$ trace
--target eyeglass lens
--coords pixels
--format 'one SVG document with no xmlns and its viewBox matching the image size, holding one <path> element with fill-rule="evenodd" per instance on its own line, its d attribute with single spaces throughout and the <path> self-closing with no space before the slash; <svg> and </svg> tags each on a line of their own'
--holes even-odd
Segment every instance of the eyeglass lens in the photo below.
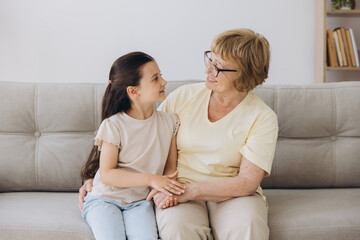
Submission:
<svg viewBox="0 0 360 240">
<path fill-rule="evenodd" d="M 208 67 L 210 66 L 210 68 L 212 72 L 212 74 L 216 77 L 218 76 L 219 72 L 217 67 L 213 64 L 212 65 L 211 52 L 205 52 L 204 57 L 205 62 L 205 66 Z"/>
</svg>

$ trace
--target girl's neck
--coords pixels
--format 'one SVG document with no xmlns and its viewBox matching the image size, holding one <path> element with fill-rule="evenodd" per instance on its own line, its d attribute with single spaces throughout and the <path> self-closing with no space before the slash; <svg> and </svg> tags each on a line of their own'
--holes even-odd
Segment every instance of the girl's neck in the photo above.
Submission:
<svg viewBox="0 0 360 240">
<path fill-rule="evenodd" d="M 152 116 L 153 112 L 154 112 L 153 105 L 146 106 L 134 103 L 131 103 L 131 107 L 126 112 L 126 114 L 135 119 L 142 120 L 144 120 Z"/>
</svg>

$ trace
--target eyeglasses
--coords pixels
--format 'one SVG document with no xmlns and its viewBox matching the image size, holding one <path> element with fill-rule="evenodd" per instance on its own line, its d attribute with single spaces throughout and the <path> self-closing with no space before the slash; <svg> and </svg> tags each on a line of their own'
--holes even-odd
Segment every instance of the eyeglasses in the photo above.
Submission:
<svg viewBox="0 0 360 240">
<path fill-rule="evenodd" d="M 211 70 L 213 75 L 216 77 L 219 75 L 219 72 L 237 72 L 237 70 L 221 69 L 220 69 L 213 64 L 212 62 L 213 60 L 211 58 L 211 51 L 205 51 L 204 54 L 204 62 L 206 67 L 210 67 Z"/>
</svg>

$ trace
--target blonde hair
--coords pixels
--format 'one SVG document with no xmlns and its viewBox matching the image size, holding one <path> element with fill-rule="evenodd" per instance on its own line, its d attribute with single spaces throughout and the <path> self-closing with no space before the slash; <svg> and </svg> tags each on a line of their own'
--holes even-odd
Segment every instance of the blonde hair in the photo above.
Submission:
<svg viewBox="0 0 360 240">
<path fill-rule="evenodd" d="M 234 29 L 223 32 L 214 39 L 211 46 L 211 51 L 219 56 L 226 61 L 231 61 L 235 63 L 238 71 L 234 84 L 235 88 L 239 91 L 249 91 L 253 89 L 257 86 L 263 83 L 268 76 L 270 57 L 270 45 L 266 38 L 249 29 Z"/>
</svg>

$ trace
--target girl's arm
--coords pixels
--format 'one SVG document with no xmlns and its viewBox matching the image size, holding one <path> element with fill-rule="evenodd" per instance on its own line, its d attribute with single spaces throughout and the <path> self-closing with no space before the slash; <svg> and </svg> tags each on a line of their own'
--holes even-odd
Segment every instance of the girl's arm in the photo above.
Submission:
<svg viewBox="0 0 360 240">
<path fill-rule="evenodd" d="M 102 146 L 102 150 L 100 156 L 100 172 L 101 180 L 104 184 L 116 187 L 135 187 L 150 186 L 159 191 L 169 196 L 173 194 L 180 194 L 182 190 L 183 185 L 174 180 L 171 179 L 167 176 L 161 176 L 153 174 L 143 173 L 138 173 L 130 172 L 117 168 L 118 156 L 118 152 L 119 150 L 116 146 L 105 141 L 103 141 Z"/>
<path fill-rule="evenodd" d="M 167 161 L 165 166 L 163 175 L 169 175 L 173 173 L 177 170 L 177 152 L 176 139 L 176 135 L 172 138 L 171 142 L 168 156 Z"/>
<path fill-rule="evenodd" d="M 176 136 L 174 136 L 171 141 L 168 157 L 163 174 L 169 176 L 175 176 L 170 178 L 176 178 L 177 174 L 177 155 L 178 157 L 177 151 L 176 140 Z M 164 203 L 161 207 L 162 208 L 168 207 L 175 206 L 178 204 L 177 198 L 175 197 L 170 197 Z M 150 201 L 154 195 L 155 195 L 160 191 L 153 189 L 149 194 L 146 200 Z M 182 193 L 186 192 L 182 189 L 181 193 Z"/>
</svg>

